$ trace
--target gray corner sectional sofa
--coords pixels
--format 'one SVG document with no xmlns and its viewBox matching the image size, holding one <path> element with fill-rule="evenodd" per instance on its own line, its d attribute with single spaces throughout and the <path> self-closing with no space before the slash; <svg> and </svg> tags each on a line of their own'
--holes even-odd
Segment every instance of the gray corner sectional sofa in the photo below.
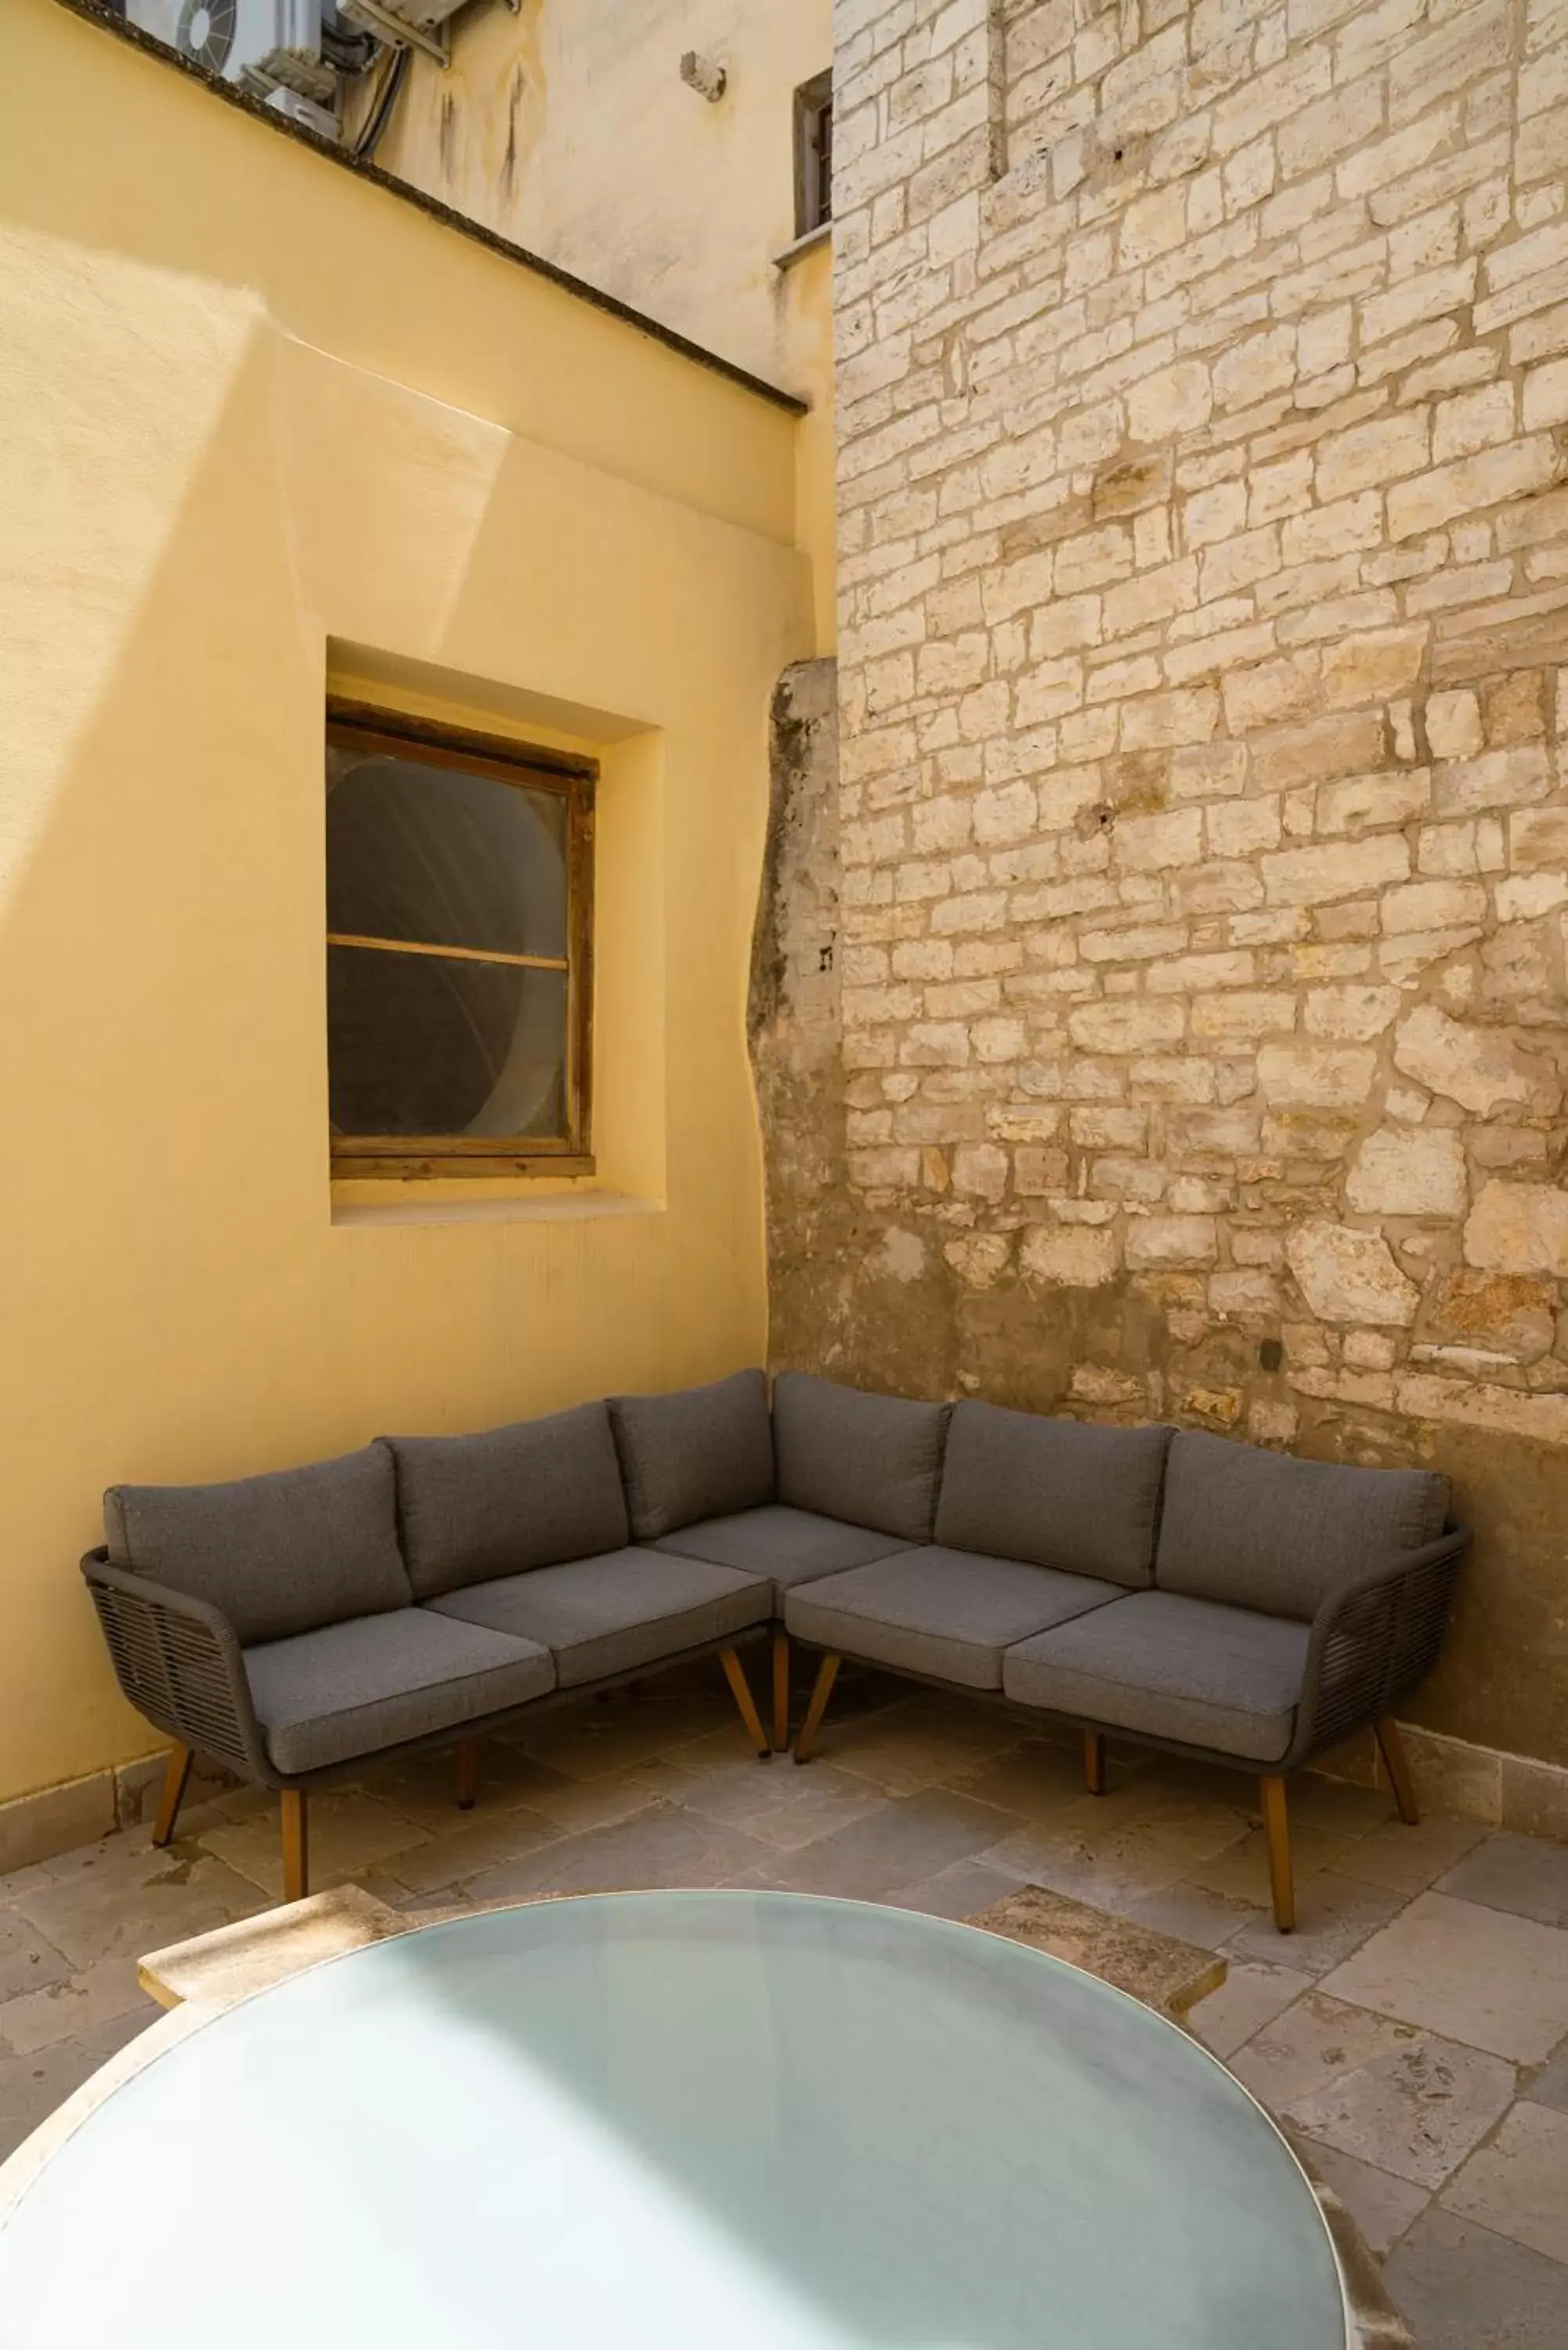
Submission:
<svg viewBox="0 0 1568 2350">
<path fill-rule="evenodd" d="M 1294 1923 L 1283 1781 L 1355 1731 L 1374 1727 L 1403 1816 L 1416 1816 L 1392 1711 L 1436 1661 L 1468 1530 L 1447 1523 L 1448 1486 L 1440 1475 L 1318 1464 L 1167 1427 L 1114 1429 L 964 1401 L 954 1407 L 873 1395 L 799 1373 L 746 1373 L 675 1395 L 617 1398 L 475 1436 L 380 1439 L 347 1458 L 215 1486 L 112 1488 L 105 1498 L 106 1543 L 82 1562 L 118 1677 L 130 1700 L 174 1741 L 154 1833 L 169 1841 L 196 1752 L 281 1794 L 286 1898 L 307 1889 L 306 1795 L 379 1755 L 454 1744 L 460 1804 L 473 1802 L 480 1736 L 544 1705 L 717 1654 L 759 1755 L 788 1745 L 790 1639 L 822 1652 L 794 1759 L 808 1760 L 844 1657 L 1079 1725 L 1090 1791 L 1102 1793 L 1106 1733 L 1255 1773 L 1261 1779 L 1277 1924 Z M 772 1634 L 772 1736 L 763 1728 L 739 1651 Z"/>
</svg>

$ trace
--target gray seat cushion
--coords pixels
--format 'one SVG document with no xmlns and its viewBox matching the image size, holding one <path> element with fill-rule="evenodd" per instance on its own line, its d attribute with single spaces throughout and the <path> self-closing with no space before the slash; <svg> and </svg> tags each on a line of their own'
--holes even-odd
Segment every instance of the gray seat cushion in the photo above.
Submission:
<svg viewBox="0 0 1568 2350">
<path fill-rule="evenodd" d="M 929 1544 L 794 1588 L 785 1595 L 784 1616 L 789 1631 L 826 1649 L 970 1687 L 992 1690 L 1002 1688 L 1003 1652 L 1026 1636 L 1119 1598 L 1118 1586 L 1012 1561 Z"/>
<path fill-rule="evenodd" d="M 1158 1588 L 1309 1621 L 1324 1597 L 1349 1578 L 1440 1536 L 1449 1500 L 1448 1480 L 1433 1471 L 1362 1468 L 1309 1461 L 1203 1434 L 1178 1431 L 1168 1452 L 1155 1579 Z"/>
<path fill-rule="evenodd" d="M 873 1394 L 798 1372 L 785 1372 L 776 1379 L 773 1399 L 779 1500 L 795 1508 L 832 1517 L 918 1544 L 930 1539 L 936 1503 L 936 1489 L 950 1406 Z"/>
<path fill-rule="evenodd" d="M 948 1432 L 935 1526 L 937 1541 L 953 1547 L 1017 1558 L 1063 1572 L 1085 1574 L 1136 1588 L 1151 1583 L 1162 1470 L 1171 1430 L 1162 1426 L 1119 1429 L 1009 1409 L 968 1399 L 955 1406 Z"/>
<path fill-rule="evenodd" d="M 305 1773 L 465 1724 L 545 1694 L 555 1686 L 554 1662 L 544 1646 L 443 1618 L 410 1607 L 397 1613 L 358 1619 L 246 1649 L 244 1663 L 271 1760 L 285 1773 Z"/>
<path fill-rule="evenodd" d="M 722 1641 L 772 1616 L 772 1581 L 703 1561 L 670 1556 L 648 1548 L 632 1547 L 474 1586 L 431 1603 L 433 1610 L 538 1642 L 554 1651 L 559 1685 L 566 1688 L 625 1672 L 686 1650 Z"/>
<path fill-rule="evenodd" d="M 432 1597 L 472 1583 L 624 1546 L 629 1538 L 626 1503 L 607 1407 L 597 1401 L 553 1415 L 472 1435 L 385 1439 L 396 1461 L 399 1515 L 409 1576 L 417 1598 Z"/>
<path fill-rule="evenodd" d="M 103 1497 L 109 1559 L 221 1609 L 243 1646 L 306 1632 L 327 1624 L 410 1606 L 411 1592 L 397 1539 L 393 1462 L 385 1446 L 375 1443 L 348 1456 L 232 1482 L 188 1486 L 120 1485 Z"/>
<path fill-rule="evenodd" d="M 765 1383 L 761 1370 L 746 1370 L 711 1385 L 664 1395 L 612 1397 L 609 1405 L 633 1536 L 650 1542 L 696 1521 L 730 1514 L 770 1501 L 775 1496 L 773 1439 Z"/>
<path fill-rule="evenodd" d="M 775 1612 L 782 1613 L 784 1592 L 795 1584 L 828 1575 L 890 1555 L 908 1547 L 899 1538 L 781 1503 L 771 1503 L 737 1514 L 699 1522 L 659 1541 L 657 1549 L 772 1576 Z"/>
<path fill-rule="evenodd" d="M 1205 1747 L 1262 1763 L 1280 1761 L 1290 1744 L 1301 1693 L 1310 1632 L 1303 1624 L 1163 1592 L 1119 1596 L 1115 1605 L 1018 1644 L 1003 1660 L 1002 1688 L 1008 1698 L 1105 1725 Z"/>
</svg>

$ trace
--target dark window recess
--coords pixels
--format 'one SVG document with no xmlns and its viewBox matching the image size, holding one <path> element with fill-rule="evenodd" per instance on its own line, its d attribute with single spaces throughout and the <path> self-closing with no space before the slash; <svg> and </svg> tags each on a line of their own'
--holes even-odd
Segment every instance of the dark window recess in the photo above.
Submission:
<svg viewBox="0 0 1568 2350">
<path fill-rule="evenodd" d="M 593 767 L 499 740 L 412 727 L 389 712 L 330 716 L 327 750 L 327 1020 L 332 1164 L 337 1174 L 496 1173 L 521 1164 L 585 1162 L 588 1147 Z"/>
<path fill-rule="evenodd" d="M 799 87 L 794 93 L 794 134 L 797 237 L 805 235 L 830 222 L 832 215 L 832 142 L 833 111 L 832 75 L 829 69 Z"/>
</svg>

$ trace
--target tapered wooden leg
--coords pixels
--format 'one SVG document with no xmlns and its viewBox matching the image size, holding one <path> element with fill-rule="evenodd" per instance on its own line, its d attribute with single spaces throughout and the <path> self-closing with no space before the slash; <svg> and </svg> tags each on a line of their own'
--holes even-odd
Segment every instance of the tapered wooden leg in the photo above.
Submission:
<svg viewBox="0 0 1568 2350">
<path fill-rule="evenodd" d="M 305 1791 L 286 1788 L 281 1794 L 281 1819 L 285 1899 L 290 1903 L 306 1898 L 308 1890 L 308 1853 L 307 1799 Z"/>
<path fill-rule="evenodd" d="M 1103 1733 L 1087 1729 L 1084 1733 L 1084 1759 L 1085 1783 L 1089 1793 L 1097 1796 L 1106 1793 L 1105 1750 Z"/>
<path fill-rule="evenodd" d="M 172 1837 L 179 1811 L 185 1794 L 193 1762 L 192 1750 L 177 1742 L 171 1750 L 157 1810 L 152 1837 L 155 1846 L 167 1846 Z"/>
<path fill-rule="evenodd" d="M 765 1761 L 771 1759 L 772 1749 L 754 1702 L 746 1676 L 737 1653 L 732 1648 L 722 1651 L 721 1661 L 746 1729 L 761 1759 Z"/>
<path fill-rule="evenodd" d="M 773 1744 L 774 1752 L 784 1752 L 789 1742 L 790 1655 L 788 1635 L 782 1629 L 776 1629 L 772 1639 Z"/>
<path fill-rule="evenodd" d="M 477 1797 L 480 1770 L 480 1748 L 478 1740 L 469 1739 L 459 1742 L 457 1748 L 457 1801 L 459 1809 L 466 1811 L 473 1808 Z"/>
<path fill-rule="evenodd" d="M 1295 1924 L 1293 1881 L 1289 1839 L 1285 1780 L 1277 1776 L 1262 1776 L 1260 1782 L 1267 1844 L 1273 1916 L 1277 1929 L 1282 1934 L 1293 1931 Z"/>
<path fill-rule="evenodd" d="M 798 1765 L 808 1761 L 841 1663 L 840 1655 L 829 1654 L 824 1657 L 804 1721 L 794 1742 L 794 1759 Z"/>
<path fill-rule="evenodd" d="M 1417 1825 L 1419 1817 L 1418 1805 L 1397 1723 L 1392 1715 L 1385 1715 L 1376 1723 L 1376 1737 L 1401 1820 L 1407 1825 Z"/>
</svg>

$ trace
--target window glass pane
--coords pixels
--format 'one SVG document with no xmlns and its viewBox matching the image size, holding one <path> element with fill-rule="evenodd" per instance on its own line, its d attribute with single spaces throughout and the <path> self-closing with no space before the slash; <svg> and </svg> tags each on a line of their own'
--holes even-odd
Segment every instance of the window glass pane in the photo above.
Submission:
<svg viewBox="0 0 1568 2350">
<path fill-rule="evenodd" d="M 364 948 L 329 947 L 327 982 L 331 1122 L 342 1136 L 562 1137 L 566 1132 L 566 974 Z"/>
<path fill-rule="evenodd" d="M 564 959 L 566 952 L 566 801 L 562 794 L 523 788 L 466 772 L 334 744 L 327 751 L 327 927 L 331 931 Z"/>
</svg>

